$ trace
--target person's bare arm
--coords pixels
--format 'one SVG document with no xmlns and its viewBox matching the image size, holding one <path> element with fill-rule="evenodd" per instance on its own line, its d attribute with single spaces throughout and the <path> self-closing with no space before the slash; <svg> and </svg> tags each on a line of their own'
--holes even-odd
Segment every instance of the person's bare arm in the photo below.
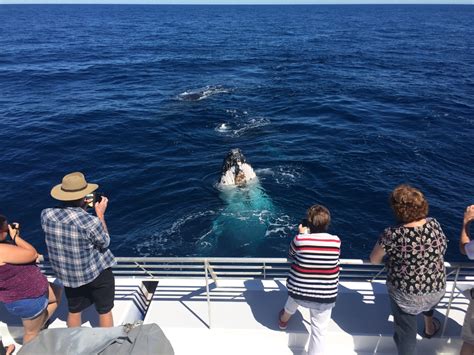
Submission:
<svg viewBox="0 0 474 355">
<path fill-rule="evenodd" d="M 467 244 L 471 241 L 470 232 L 469 233 L 470 224 L 474 219 L 474 205 L 471 205 L 467 207 L 465 211 L 463 220 L 463 224 L 460 237 L 459 246 L 461 254 L 466 255 L 466 251 L 465 246 Z"/>
<path fill-rule="evenodd" d="M 108 231 L 107 226 L 105 220 L 105 212 L 107 208 L 108 204 L 108 199 L 104 196 L 103 196 L 101 201 L 95 204 L 94 206 L 97 217 L 99 218 L 107 234 L 108 234 Z"/>
<path fill-rule="evenodd" d="M 385 255 L 385 251 L 383 247 L 378 243 L 377 242 L 373 249 L 370 256 L 370 262 L 373 264 L 381 264 Z"/>
<path fill-rule="evenodd" d="M 15 264 L 23 264 L 32 262 L 36 260 L 38 256 L 36 249 L 29 243 L 21 238 L 20 233 L 19 224 L 15 223 L 16 228 L 12 228 L 9 224 L 9 227 L 8 225 L 10 238 L 14 241 L 16 245 L 6 244 L 1 243 L 0 248 L 0 262 L 4 263 Z"/>
</svg>

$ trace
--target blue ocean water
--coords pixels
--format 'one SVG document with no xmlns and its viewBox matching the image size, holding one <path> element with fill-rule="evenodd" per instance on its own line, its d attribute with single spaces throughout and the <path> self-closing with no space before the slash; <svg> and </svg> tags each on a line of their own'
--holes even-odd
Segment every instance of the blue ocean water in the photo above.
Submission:
<svg viewBox="0 0 474 355">
<path fill-rule="evenodd" d="M 131 6 L 73 5 L 16 6 L 0 5 L 0 113 L 3 147 L 0 157 L 2 195 L 1 212 L 22 224 L 23 235 L 44 253 L 45 249 L 39 218 L 41 209 L 55 204 L 48 192 L 68 172 L 80 170 L 110 198 L 107 220 L 112 237 L 112 249 L 116 255 L 190 256 L 194 255 L 285 256 L 291 236 L 308 206 L 318 202 L 328 206 L 333 216 L 331 231 L 343 239 L 343 258 L 366 258 L 382 229 L 394 223 L 387 201 L 389 193 L 397 184 L 408 182 L 422 189 L 430 202 L 430 214 L 440 221 L 449 239 L 448 260 L 460 260 L 457 244 L 464 206 L 474 203 L 474 170 L 472 166 L 474 127 L 474 6 Z M 216 187 L 222 161 L 229 148 L 240 147 L 260 177 L 259 193 L 266 203 L 252 209 L 251 224 L 235 213 L 234 197 L 226 199 Z M 216 231 L 224 217 L 239 219 L 234 231 Z M 248 233 L 258 239 L 257 245 L 249 246 Z"/>
</svg>

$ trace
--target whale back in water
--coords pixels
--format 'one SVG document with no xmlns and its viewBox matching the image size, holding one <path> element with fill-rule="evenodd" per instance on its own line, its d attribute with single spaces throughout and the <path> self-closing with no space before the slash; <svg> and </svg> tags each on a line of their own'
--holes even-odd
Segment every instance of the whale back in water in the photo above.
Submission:
<svg viewBox="0 0 474 355">
<path fill-rule="evenodd" d="M 220 195 L 226 206 L 214 221 L 212 228 L 214 250 L 213 254 L 221 256 L 248 256 L 255 255 L 255 252 L 266 236 L 270 217 L 273 217 L 275 208 L 272 201 L 257 181 L 242 187 L 226 188 L 221 190 Z"/>
</svg>

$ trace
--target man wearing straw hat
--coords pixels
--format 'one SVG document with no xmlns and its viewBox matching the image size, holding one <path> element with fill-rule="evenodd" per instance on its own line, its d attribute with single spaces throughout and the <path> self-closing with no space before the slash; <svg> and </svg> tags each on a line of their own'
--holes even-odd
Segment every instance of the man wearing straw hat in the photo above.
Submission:
<svg viewBox="0 0 474 355">
<path fill-rule="evenodd" d="M 115 264 L 114 256 L 108 248 L 110 240 L 104 216 L 108 201 L 106 197 L 97 202 L 92 193 L 99 188 L 97 184 L 88 183 L 82 173 L 75 172 L 64 176 L 62 183 L 55 186 L 51 191 L 51 196 L 55 199 L 63 202 L 61 207 L 43 209 L 41 216 L 41 221 L 45 236 L 49 259 L 54 272 L 58 279 L 64 284 L 69 313 L 67 321 L 68 327 L 78 327 L 82 325 L 81 312 L 93 303 L 99 315 L 99 326 L 104 327 L 113 327 L 112 309 L 114 304 L 115 284 L 111 266 Z M 87 206 L 92 201 L 97 217 L 86 212 Z"/>
</svg>

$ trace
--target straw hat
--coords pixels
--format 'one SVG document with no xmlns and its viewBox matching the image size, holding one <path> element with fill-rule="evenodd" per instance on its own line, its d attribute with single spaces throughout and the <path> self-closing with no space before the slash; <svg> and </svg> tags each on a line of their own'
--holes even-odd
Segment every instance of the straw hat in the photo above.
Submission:
<svg viewBox="0 0 474 355">
<path fill-rule="evenodd" d="M 80 199 L 91 193 L 96 190 L 99 186 L 96 184 L 87 183 L 84 176 L 81 172 L 74 172 L 64 176 L 61 183 L 52 188 L 51 195 L 54 199 L 62 201 L 72 201 Z"/>
</svg>

